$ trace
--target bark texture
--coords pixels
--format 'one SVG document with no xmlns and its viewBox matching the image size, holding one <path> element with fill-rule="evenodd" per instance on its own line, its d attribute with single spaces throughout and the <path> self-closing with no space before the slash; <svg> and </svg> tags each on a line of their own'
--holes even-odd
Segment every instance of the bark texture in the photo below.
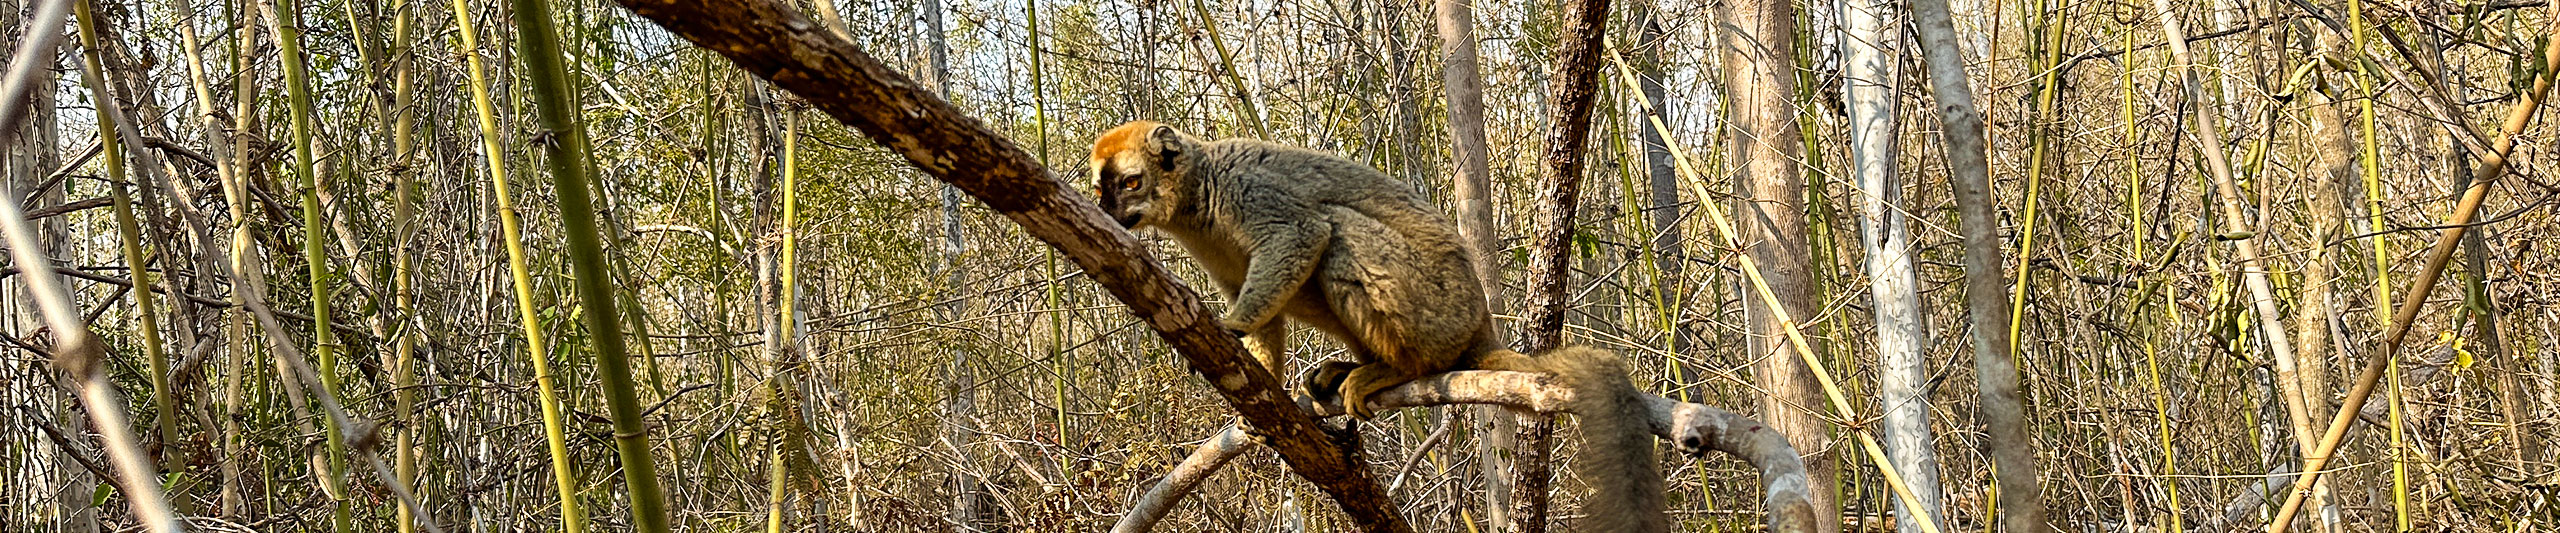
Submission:
<svg viewBox="0 0 2560 533">
<path fill-rule="evenodd" d="M 1507 314 L 1509 302 L 1502 276 L 1505 255 L 1499 247 L 1500 238 L 1493 226 L 1492 201 L 1482 75 L 1473 30 L 1473 14 L 1468 0 L 1437 0 L 1435 19 L 1442 52 L 1443 86 L 1445 92 L 1456 199 L 1456 220 L 1461 242 L 1473 260 L 1474 271 L 1484 287 L 1488 313 Z M 1506 455 L 1520 427 L 1515 416 L 1501 407 L 1487 406 L 1473 409 L 1481 423 L 1474 448 L 1484 486 L 1485 518 L 1489 523 L 1509 523 L 1512 482 L 1510 457 Z"/>
<path fill-rule="evenodd" d="M 1988 170 L 1984 124 L 1974 103 L 1947 0 L 1913 0 L 1914 25 L 1945 134 L 1947 168 L 1955 193 L 1964 247 L 1965 290 L 1980 407 L 1979 416 L 1995 470 L 2000 528 L 2011 533 L 2043 533 L 2049 530 L 2037 475 L 2035 447 L 2030 437 L 2016 361 L 2006 347 L 2011 346 L 2008 280 L 2003 268 L 1999 222 Z"/>
<path fill-rule="evenodd" d="M 1541 156 L 1542 189 L 1525 280 L 1526 301 L 1522 310 L 1523 331 L 1514 343 L 1516 351 L 1534 355 L 1560 346 L 1568 302 L 1567 291 L 1573 236 L 1595 96 L 1609 1 L 1581 0 L 1565 4 L 1563 36 L 1556 52 L 1549 101 L 1554 105 Z M 1513 486 L 1510 532 L 1535 533 L 1546 531 L 1549 511 L 1554 425 L 1551 417 L 1538 417 L 1523 425 L 1515 452 L 1518 465 Z"/>
<path fill-rule="evenodd" d="M 1748 348 L 1755 383 L 1764 391 L 1759 417 L 1801 450 L 1817 452 L 1806 461 L 1814 486 L 1812 504 L 1825 532 L 1838 530 L 1837 504 L 1831 491 L 1836 475 L 1834 460 L 1825 450 L 1831 425 L 1813 410 L 1826 403 L 1813 372 L 1785 341 L 1787 323 L 1778 316 L 1816 317 L 1803 197 L 1807 191 L 1802 166 L 1802 134 L 1795 100 L 1796 28 L 1792 4 L 1784 0 L 1742 0 L 1725 4 L 1721 14 L 1727 25 L 1720 45 L 1725 81 L 1730 91 L 1733 169 L 1737 169 L 1734 219 L 1746 253 L 1756 261 L 1771 293 L 1785 309 L 1769 309 L 1762 299 L 1742 298 Z"/>
<path fill-rule="evenodd" d="M 1919 503 L 1916 511 L 1897 497 L 1894 501 L 1897 530 L 1903 533 L 1927 532 L 1918 516 L 1943 517 L 1937 477 L 1937 462 L 1929 420 L 1928 369 L 1924 355 L 1928 342 L 1927 321 L 1921 307 L 1911 230 L 1904 211 L 1898 168 L 1898 61 L 1902 48 L 1898 4 L 1887 0 L 1854 0 L 1844 12 L 1844 91 L 1852 158 L 1851 171 L 1859 188 L 1860 234 L 1876 325 L 1876 346 L 1884 444 L 1892 466 Z"/>
</svg>

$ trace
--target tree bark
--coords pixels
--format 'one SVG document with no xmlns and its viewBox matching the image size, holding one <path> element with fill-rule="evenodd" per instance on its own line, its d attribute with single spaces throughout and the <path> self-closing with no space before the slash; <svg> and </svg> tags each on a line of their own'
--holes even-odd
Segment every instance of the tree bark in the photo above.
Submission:
<svg viewBox="0 0 2560 533">
<path fill-rule="evenodd" d="M 1685 237 L 1678 226 L 1683 217 L 1675 164 L 1664 132 L 1648 126 L 1642 118 L 1636 120 L 1645 165 L 1647 218 L 1659 277 L 1655 282 L 1663 293 L 1661 305 L 1675 311 L 1671 328 L 1673 353 L 1688 354 L 1695 342 L 1695 335 L 1676 312 L 1686 308 L 1687 296 L 1684 273 L 1686 260 Z M 1649 4 L 1637 7 L 1632 26 L 1642 36 L 1632 59 L 1639 74 L 1638 90 L 1651 105 L 1650 111 L 1665 124 L 1674 124 L 1675 107 L 1668 97 L 1664 86 L 1670 37 L 1655 14 L 1657 6 Z M 1684 371 L 1674 377 L 1688 378 Z"/>
<path fill-rule="evenodd" d="M 1985 430 L 1998 490 L 1997 504 L 2001 529 L 2010 533 L 2043 533 L 2049 530 L 2037 476 L 2035 449 L 2030 436 L 2018 371 L 2010 345 L 2007 277 L 2002 268 L 1998 220 L 1988 172 L 1984 124 L 1974 103 L 1947 0 L 1915 0 L 1911 3 L 1916 31 L 1944 129 L 1948 173 L 1954 187 L 1964 246 L 1965 290 L 1980 405 L 1979 419 Z"/>
<path fill-rule="evenodd" d="M 1784 0 L 1746 0 L 1725 4 L 1720 13 L 1727 24 L 1720 44 L 1726 85 L 1730 89 L 1733 168 L 1741 171 L 1736 183 L 1735 222 L 1746 253 L 1758 263 L 1768 288 L 1783 309 L 1769 309 L 1761 299 L 1742 299 L 1749 359 L 1755 361 L 1754 382 L 1763 392 L 1760 417 L 1801 451 L 1823 450 L 1829 438 L 1829 423 L 1809 408 L 1826 404 L 1817 381 L 1803 359 L 1787 352 L 1786 323 L 1777 316 L 1815 317 L 1804 199 L 1806 184 L 1802 172 L 1802 134 L 1794 103 L 1796 26 L 1791 4 Z M 1812 502 L 1823 531 L 1837 531 L 1839 518 L 1833 488 L 1837 469 L 1830 455 L 1818 454 L 1805 460 L 1813 483 Z"/>
<path fill-rule="evenodd" d="M 1488 313 L 1506 314 L 1508 301 L 1502 275 L 1505 256 L 1493 224 L 1488 145 L 1483 100 L 1483 83 L 1473 29 L 1473 17 L 1468 0 L 1437 0 L 1436 25 L 1442 48 L 1443 78 L 1453 159 L 1457 222 L 1461 243 L 1473 260 L 1474 272 L 1484 289 Z M 1506 408 L 1485 405 L 1474 410 L 1482 425 L 1474 445 L 1485 490 L 1485 520 L 1489 523 L 1508 523 L 1513 476 L 1507 451 L 1518 433 L 1518 420 Z"/>
<path fill-rule="evenodd" d="M 1852 159 L 1851 171 L 1860 190 L 1860 238 L 1874 304 L 1879 383 L 1885 448 L 1893 467 L 1920 505 L 1917 511 L 1895 498 L 1897 530 L 1903 533 L 1921 533 L 1925 530 L 1918 516 L 1943 517 L 1937 477 L 1937 462 L 1929 420 L 1928 375 L 1925 353 L 1928 343 L 1927 318 L 1921 307 L 1911 231 L 1905 213 L 1897 167 L 1899 126 L 1897 112 L 1900 83 L 1898 68 L 1902 48 L 1901 21 L 1895 2 L 1884 0 L 1854 0 L 1843 12 L 1844 87 Z"/>
<path fill-rule="evenodd" d="M 1527 294 L 1522 312 L 1524 329 L 1513 344 L 1520 353 L 1538 354 L 1560 346 L 1567 305 L 1566 288 L 1570 280 L 1569 263 L 1588 141 L 1609 4 L 1608 0 L 1582 0 L 1567 3 L 1563 15 L 1562 39 L 1556 53 L 1549 99 L 1554 106 L 1542 152 L 1542 189 L 1525 282 Z M 1509 531 L 1525 533 L 1545 532 L 1549 511 L 1554 425 L 1551 417 L 1538 416 L 1523 425 L 1514 455 L 1517 459 Z"/>
<path fill-rule="evenodd" d="M 1 210 L 17 211 L 20 198 L 32 197 L 27 209 L 60 205 L 65 198 L 58 186 L 37 190 L 49 173 L 59 166 L 55 67 L 57 45 L 61 42 L 69 3 L 58 0 L 51 2 L 10 2 L 5 14 L 10 32 L 8 41 L 17 47 L 8 67 L 13 78 L 8 99 L 1 99 L 0 124 L 0 145 L 7 149 L 7 194 L 0 196 Z M 47 328 L 47 320 L 38 309 L 47 305 L 36 291 L 65 285 L 68 280 L 47 269 L 29 268 L 40 263 L 49 266 L 66 254 L 70 240 L 67 221 L 60 219 L 31 221 L 34 228 L 12 228 L 12 232 L 27 231 L 26 235 L 12 235 L 12 260 L 35 274 L 0 285 L 12 307 L 12 332 L 34 332 Z M 51 471 L 46 481 L 60 487 L 52 496 L 55 521 L 48 525 L 55 530 L 71 533 L 99 532 L 98 511 L 90 502 L 90 491 L 98 484 L 94 476 L 69 458 L 74 451 L 55 446 L 37 456 L 50 458 Z M 76 434 L 86 434 L 85 420 L 72 404 L 48 393 L 42 401 L 56 408 L 49 413 Z M 73 348 L 58 340 L 55 350 Z M 57 339 L 71 332 L 55 331 Z"/>
<path fill-rule="evenodd" d="M 2304 438 L 2298 439 L 2302 454 L 2313 453 L 2309 422 L 2329 418 L 2327 367 L 2331 347 L 2330 324 L 2339 309 L 2331 302 L 2336 271 L 2330 244 L 2345 236 L 2346 209 L 2355 198 L 2344 185 L 2356 182 L 2356 146 L 2342 109 L 2344 85 L 2306 90 L 2314 166 L 2304 173 L 2303 199 L 2308 227 L 2293 331 L 2298 333 L 2295 354 L 2298 361 L 2293 378 L 2305 415 Z M 2312 506 L 2324 509 L 2323 522 L 2327 530 L 2336 530 L 2337 516 L 2328 504 L 2328 482 L 2316 483 Z M 2334 52 L 2330 34 L 2315 34 L 2319 47 L 2313 51 L 2313 57 L 2328 57 Z"/>
<path fill-rule="evenodd" d="M 811 102 L 817 108 L 899 154 L 924 172 L 958 187 L 1061 252 L 1159 334 L 1275 448 L 1295 472 L 1327 491 L 1363 531 L 1410 532 L 1367 470 L 1345 462 L 1343 453 L 1281 392 L 1278 380 L 1245 355 L 1241 342 L 1218 326 L 1195 292 L 1175 282 L 1161 264 L 1148 258 L 1137 239 L 1101 212 L 1078 188 L 1057 180 L 1032 157 L 999 134 L 782 3 L 766 0 L 708 3 L 673 0 L 622 0 L 622 5 L 702 47 L 721 53 L 741 67 Z"/>
</svg>

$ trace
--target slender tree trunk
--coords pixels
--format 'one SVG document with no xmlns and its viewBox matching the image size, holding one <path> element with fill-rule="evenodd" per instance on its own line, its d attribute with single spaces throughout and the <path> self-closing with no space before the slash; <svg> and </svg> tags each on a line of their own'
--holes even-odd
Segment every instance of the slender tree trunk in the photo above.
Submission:
<svg viewBox="0 0 2560 533">
<path fill-rule="evenodd" d="M 1895 471 L 1921 504 L 1917 511 L 1894 498 L 1899 532 L 1920 533 L 1925 530 L 1917 515 L 1943 517 L 1937 478 L 1937 462 L 1929 420 L 1928 375 L 1925 353 L 1928 344 L 1927 319 L 1921 307 L 1911 230 L 1906 219 L 1897 165 L 1899 130 L 1898 110 L 1902 21 L 1896 3 L 1884 0 L 1855 0 L 1844 11 L 1844 100 L 1847 106 L 1853 176 L 1860 190 L 1860 236 L 1874 304 L 1879 382 L 1885 448 Z"/>
<path fill-rule="evenodd" d="M 30 210 L 61 206 L 65 199 L 61 186 L 44 187 L 45 178 L 61 166 L 56 93 L 58 84 L 51 64 L 58 59 L 48 55 L 46 68 L 36 68 L 26 104 L 29 113 L 22 134 L 9 138 L 6 169 L 9 189 L 31 200 L 24 206 Z M 100 530 L 90 496 L 98 481 L 66 455 L 71 452 L 45 445 L 35 454 L 52 467 L 45 480 L 57 488 L 51 500 L 53 521 L 46 527 L 66 533 L 93 533 Z M 35 301 L 24 296 L 34 281 L 14 278 L 0 281 L 0 297 L 11 303 L 10 332 L 33 332 L 45 327 Z M 69 254 L 71 243 L 68 222 L 62 216 L 33 221 L 43 256 L 56 263 Z M 36 31 L 61 31 L 62 27 L 27 27 L 42 1 L 10 1 L 0 15 L 9 29 L 8 42 L 14 46 Z M 45 414 L 63 423 L 67 431 L 85 431 L 86 423 L 72 402 L 50 394 Z"/>
<path fill-rule="evenodd" d="M 743 113 L 747 119 L 747 148 L 750 161 L 749 200 L 752 213 L 751 234 L 758 236 L 752 242 L 750 269 L 755 300 L 752 313 L 758 333 L 760 353 L 765 374 L 751 394 L 763 402 L 756 412 L 765 424 L 751 433 L 757 456 L 767 460 L 768 499 L 767 503 L 767 531 L 777 531 L 785 520 L 781 506 L 783 488 L 778 417 L 774 395 L 780 391 L 775 386 L 783 351 L 778 255 L 780 224 L 776 191 L 777 163 L 789 157 L 779 153 L 778 114 L 763 82 L 747 77 L 743 84 Z"/>
<path fill-rule="evenodd" d="M 1783 0 L 1746 0 L 1727 4 L 1720 10 L 1727 27 L 1721 47 L 1725 80 L 1731 92 L 1734 167 L 1741 170 L 1736 185 L 1735 220 L 1747 253 L 1757 262 L 1772 294 L 1785 309 L 1768 309 L 1761 299 L 1744 298 L 1743 302 L 1749 359 L 1758 361 L 1753 370 L 1755 384 L 1765 392 L 1759 417 L 1801 451 L 1825 450 L 1830 425 L 1811 409 L 1826 404 L 1815 378 L 1801 357 L 1788 353 L 1785 328 L 1792 327 L 1777 318 L 1779 311 L 1793 317 L 1815 317 L 1804 199 L 1806 187 L 1802 166 L 1802 135 L 1794 101 L 1796 24 L 1791 5 Z M 1819 453 L 1806 459 L 1815 514 L 1823 531 L 1836 531 L 1840 520 L 1833 486 L 1837 477 L 1835 460 Z"/>
<path fill-rule="evenodd" d="M 1561 346 L 1568 302 L 1566 292 L 1570 279 L 1569 264 L 1586 155 L 1609 4 L 1608 0 L 1581 0 L 1565 4 L 1561 42 L 1555 56 L 1555 78 L 1548 91 L 1553 108 L 1542 149 L 1542 189 L 1525 282 L 1527 297 L 1523 310 L 1523 331 L 1513 344 L 1521 353 L 1538 354 Z M 1552 417 L 1537 417 L 1523 426 L 1515 453 L 1517 465 L 1509 532 L 1536 533 L 1546 531 L 1549 509 L 1554 427 Z"/>
<path fill-rule="evenodd" d="M 1658 275 L 1655 283 L 1663 308 L 1673 310 L 1670 324 L 1671 348 L 1674 353 L 1688 354 L 1694 345 L 1696 335 L 1678 319 L 1678 310 L 1685 309 L 1687 298 L 1685 237 L 1678 226 L 1683 218 L 1674 161 L 1664 132 L 1649 126 L 1646 119 L 1635 120 L 1641 143 L 1646 183 L 1645 194 L 1651 246 Z M 1664 84 L 1668 73 L 1668 60 L 1671 37 L 1656 16 L 1657 6 L 1650 3 L 1636 7 L 1630 30 L 1641 35 L 1633 61 L 1639 74 L 1638 90 L 1651 105 L 1650 110 L 1665 124 L 1675 124 L 1676 107 L 1668 97 Z M 1675 358 L 1670 363 L 1675 381 L 1683 386 L 1693 378 Z M 1687 400 L 1685 386 L 1678 397 Z"/>
<path fill-rule="evenodd" d="M 1996 203 L 1989 179 L 1984 126 L 1974 102 L 1956 33 L 1946 0 L 1914 0 L 1911 4 L 1915 28 L 1945 132 L 1947 169 L 1954 186 L 1964 245 L 1965 291 L 1981 408 L 1978 416 L 1984 428 L 1998 491 L 1997 504 L 2001 529 L 2009 533 L 2044 533 L 2049 530 L 2037 475 L 2035 446 L 2032 441 L 2010 338 L 2007 276 L 2003 273 Z"/>
<path fill-rule="evenodd" d="M 948 473 L 951 502 L 946 517 L 960 532 L 980 531 L 979 519 L 986 514 L 987 504 L 975 475 L 976 470 L 968 452 L 971 431 L 965 422 L 975 416 L 975 382 L 968 349 L 953 349 L 953 359 L 946 371 L 944 418 L 940 438 L 946 451 L 956 454 Z M 921 80 L 925 89 L 937 96 L 945 95 L 948 89 L 949 53 L 943 17 L 943 3 L 939 0 L 923 0 L 918 8 L 925 24 L 923 31 L 928 53 L 926 71 Z M 960 257 L 965 248 L 960 217 L 960 192 L 947 184 L 941 188 L 940 272 L 945 291 L 957 291 L 961 280 Z M 954 318 L 958 310 L 952 306 L 939 306 L 936 312 L 946 321 Z"/>
<path fill-rule="evenodd" d="M 1435 15 L 1442 52 L 1443 81 L 1449 123 L 1457 221 L 1461 242 L 1473 260 L 1475 275 L 1484 288 L 1489 313 L 1506 314 L 1508 305 L 1502 273 L 1505 256 L 1499 248 L 1501 238 L 1493 227 L 1482 75 L 1473 34 L 1473 15 L 1468 0 L 1438 0 Z M 1482 423 L 1474 446 L 1485 488 L 1485 521 L 1491 524 L 1509 523 L 1512 486 L 1508 450 L 1518 431 L 1518 419 L 1505 408 L 1487 406 L 1474 409 Z"/>
<path fill-rule="evenodd" d="M 56 95 L 57 84 L 53 68 L 36 69 L 27 105 L 29 114 L 23 135 L 15 136 L 6 148 L 6 172 L 10 188 L 31 200 L 24 206 L 31 210 L 59 206 L 64 202 L 63 189 L 58 186 L 39 188 L 50 174 L 61 167 Z M 19 279 L 0 281 L 0 288 L 6 289 L 0 296 L 11 302 L 13 331 L 34 331 L 43 327 L 33 302 L 24 298 Z M 45 257 L 61 259 L 69 252 L 69 230 L 66 218 L 55 217 L 35 221 Z M 31 30 L 43 31 L 49 28 L 26 28 L 27 20 L 39 3 L 12 1 L 5 2 L 6 10 L 0 14 L 8 28 L 8 43 L 16 43 Z M 86 492 L 66 488 L 62 505 L 88 506 Z M 67 462 L 56 461 L 64 470 L 58 471 L 86 477 L 86 473 Z M 84 518 L 74 522 L 89 522 L 82 526 L 93 531 L 97 524 Z M 71 421 L 77 417 L 61 417 Z"/>
<path fill-rule="evenodd" d="M 2327 373 L 2332 344 L 2330 325 L 2340 310 L 2332 303 L 2336 272 L 2330 243 L 2346 237 L 2346 209 L 2355 199 L 2346 186 L 2356 180 L 2357 149 L 2340 102 L 2348 101 L 2346 79 L 2338 84 L 2306 91 L 2314 166 L 2302 173 L 2307 182 L 2301 189 L 2308 228 L 2294 328 L 2298 334 L 2295 355 L 2299 359 L 2294 377 L 2307 422 L 2325 420 L 2330 416 Z M 2331 530 L 2336 530 L 2336 508 L 2329 504 L 2329 482 L 2317 482 L 2311 505 L 2323 509 L 2323 523 Z M 2330 57 L 2336 52 L 2330 32 L 2315 32 L 2315 57 Z M 2310 438 L 2300 439 L 2303 454 L 2314 452 Z M 2307 424 L 2301 430 L 2314 430 Z"/>
</svg>

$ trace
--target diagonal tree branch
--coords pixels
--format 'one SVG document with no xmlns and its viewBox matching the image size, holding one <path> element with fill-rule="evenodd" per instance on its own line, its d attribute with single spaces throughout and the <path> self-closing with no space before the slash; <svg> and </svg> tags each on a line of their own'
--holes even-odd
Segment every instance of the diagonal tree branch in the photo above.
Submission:
<svg viewBox="0 0 2560 533">
<path fill-rule="evenodd" d="M 1241 414 L 1299 475 L 1323 488 L 1364 531 L 1410 532 L 1370 473 L 1354 465 L 1281 390 L 1277 379 L 1244 356 L 1240 341 L 1216 326 L 1195 292 L 1177 282 L 1141 248 L 1135 237 L 1107 218 L 1091 200 L 1053 176 L 1032 157 L 984 125 L 858 49 L 817 22 L 774 0 L 707 2 L 684 0 L 618 0 L 622 5 L 702 47 L 716 51 L 748 71 L 806 99 L 822 111 L 902 155 L 923 171 L 972 195 L 1064 254 L 1157 332 Z"/>
</svg>

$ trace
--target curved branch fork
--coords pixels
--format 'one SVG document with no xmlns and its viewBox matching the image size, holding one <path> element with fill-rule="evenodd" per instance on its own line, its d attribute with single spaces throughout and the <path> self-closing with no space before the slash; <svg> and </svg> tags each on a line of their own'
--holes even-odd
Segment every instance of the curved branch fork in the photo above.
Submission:
<svg viewBox="0 0 2560 533">
<path fill-rule="evenodd" d="M 1809 532 L 1815 530 L 1804 463 L 1789 443 L 1760 422 L 1723 409 L 1648 395 L 1653 434 L 1671 441 L 1677 451 L 1694 456 L 1710 450 L 1731 454 L 1757 468 L 1761 472 L 1770 532 Z M 1390 389 L 1371 397 L 1381 410 L 1459 404 L 1489 404 L 1542 413 L 1564 413 L 1577 392 L 1555 384 L 1549 375 L 1522 372 L 1472 370 L 1443 373 Z M 1257 440 L 1240 425 L 1231 424 L 1199 445 L 1187 458 L 1172 468 L 1162 480 L 1137 499 L 1113 529 L 1113 533 L 1139 533 L 1148 531 L 1215 471 L 1250 448 Z M 1299 407 L 1314 417 L 1331 417 L 1346 414 L 1339 404 L 1318 404 L 1305 396 L 1296 397 Z"/>
</svg>

